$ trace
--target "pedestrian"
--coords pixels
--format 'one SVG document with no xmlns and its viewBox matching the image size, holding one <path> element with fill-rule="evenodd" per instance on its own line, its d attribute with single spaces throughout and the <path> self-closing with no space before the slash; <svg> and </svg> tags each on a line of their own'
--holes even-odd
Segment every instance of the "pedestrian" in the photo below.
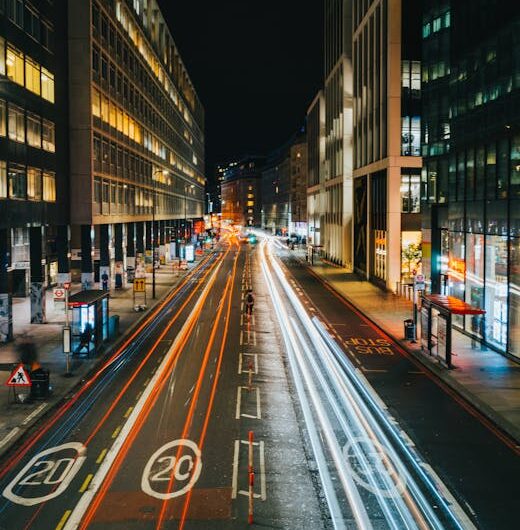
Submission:
<svg viewBox="0 0 520 530">
<path fill-rule="evenodd" d="M 248 289 L 246 296 L 245 302 L 246 308 L 246 313 L 248 317 L 249 318 L 250 318 L 253 312 L 255 299 L 254 301 L 254 296 L 251 289 Z"/>
<path fill-rule="evenodd" d="M 108 285 L 109 281 L 109 277 L 106 271 L 104 271 L 101 277 L 102 281 L 102 289 L 106 291 L 108 291 L 109 290 Z"/>
<path fill-rule="evenodd" d="M 79 354 L 82 350 L 86 348 L 87 355 L 90 351 L 90 344 L 92 336 L 92 326 L 88 322 L 80 335 L 80 343 L 78 347 L 75 351 L 76 354 Z"/>
</svg>

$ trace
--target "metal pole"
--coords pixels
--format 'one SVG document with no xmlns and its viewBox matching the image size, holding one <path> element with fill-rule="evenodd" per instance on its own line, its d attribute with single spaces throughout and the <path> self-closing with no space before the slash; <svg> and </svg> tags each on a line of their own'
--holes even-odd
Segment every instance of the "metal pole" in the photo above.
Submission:
<svg viewBox="0 0 520 530">
<path fill-rule="evenodd" d="M 152 211 L 152 299 L 156 299 L 156 289 L 155 266 L 155 217 L 156 197 L 155 199 L 156 192 L 155 175 L 158 173 L 155 171 L 152 177 L 153 190 Z"/>
</svg>

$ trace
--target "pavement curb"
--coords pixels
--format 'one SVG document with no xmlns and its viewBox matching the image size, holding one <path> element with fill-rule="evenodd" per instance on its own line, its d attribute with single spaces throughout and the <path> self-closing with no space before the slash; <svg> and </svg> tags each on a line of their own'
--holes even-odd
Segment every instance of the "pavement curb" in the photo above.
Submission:
<svg viewBox="0 0 520 530">
<path fill-rule="evenodd" d="M 180 281 L 168 289 L 162 297 L 157 299 L 155 303 L 149 307 L 148 311 L 143 312 L 126 330 L 117 337 L 113 343 L 107 344 L 105 348 L 93 359 L 93 363 L 89 370 L 62 395 L 53 401 L 52 397 L 48 400 L 44 400 L 40 403 L 48 403 L 49 406 L 42 410 L 40 414 L 35 415 L 26 425 L 20 426 L 19 430 L 0 450 L 0 459 L 3 458 L 17 446 L 19 441 L 30 431 L 34 428 L 36 424 L 51 414 L 61 405 L 70 399 L 75 393 L 93 373 L 103 361 L 107 359 L 139 326 L 147 316 L 173 292 L 190 271 L 187 271 L 186 275 L 179 277 Z M 61 377 L 61 373 L 56 376 Z"/>
<path fill-rule="evenodd" d="M 300 258 L 300 260 L 309 270 L 341 297 L 351 305 L 378 328 L 388 336 L 405 351 L 416 360 L 433 375 L 457 394 L 460 398 L 464 400 L 468 407 L 476 410 L 495 426 L 499 431 L 518 447 L 520 447 L 520 429 L 501 416 L 492 408 L 484 402 L 476 395 L 466 389 L 466 387 L 451 377 L 447 371 L 436 364 L 434 360 L 429 358 L 423 353 L 410 348 L 401 338 L 397 338 L 392 332 L 388 331 L 384 325 L 376 319 L 366 313 L 357 306 L 354 300 L 349 297 L 335 288 L 333 284 L 314 271 L 306 262 Z"/>
</svg>

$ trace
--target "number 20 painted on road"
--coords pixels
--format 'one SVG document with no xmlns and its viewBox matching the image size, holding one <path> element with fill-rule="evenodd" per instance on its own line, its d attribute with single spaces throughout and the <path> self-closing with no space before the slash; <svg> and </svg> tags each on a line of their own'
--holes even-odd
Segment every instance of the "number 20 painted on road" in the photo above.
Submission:
<svg viewBox="0 0 520 530">
<path fill-rule="evenodd" d="M 86 458 L 84 444 L 77 442 L 71 442 L 48 449 L 39 453 L 32 458 L 16 476 L 3 491 L 3 496 L 15 503 L 25 506 L 31 506 L 45 502 L 58 496 L 64 492 L 81 467 Z M 52 488 L 49 494 L 38 497 L 23 497 L 14 493 L 14 488 L 40 486 L 55 486 L 59 485 L 56 489 Z M 55 460 L 47 458 L 52 454 L 72 450 L 78 454 L 74 457 L 66 457 Z M 34 468 L 31 473 L 27 473 Z"/>
</svg>

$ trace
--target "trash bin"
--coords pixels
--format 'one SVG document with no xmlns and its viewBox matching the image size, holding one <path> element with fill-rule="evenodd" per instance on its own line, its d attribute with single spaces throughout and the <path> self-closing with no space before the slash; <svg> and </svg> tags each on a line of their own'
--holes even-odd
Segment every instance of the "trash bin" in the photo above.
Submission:
<svg viewBox="0 0 520 530">
<path fill-rule="evenodd" d="M 405 319 L 404 322 L 404 336 L 406 340 L 410 340 L 411 341 L 415 340 L 415 325 L 413 320 L 411 319 Z"/>
<path fill-rule="evenodd" d="M 109 338 L 112 339 L 116 337 L 119 333 L 119 315 L 112 315 L 109 319 Z"/>
<path fill-rule="evenodd" d="M 38 400 L 42 400 L 47 398 L 49 394 L 50 380 L 50 375 L 49 371 L 40 368 L 30 373 L 31 383 L 31 399 Z"/>
</svg>

